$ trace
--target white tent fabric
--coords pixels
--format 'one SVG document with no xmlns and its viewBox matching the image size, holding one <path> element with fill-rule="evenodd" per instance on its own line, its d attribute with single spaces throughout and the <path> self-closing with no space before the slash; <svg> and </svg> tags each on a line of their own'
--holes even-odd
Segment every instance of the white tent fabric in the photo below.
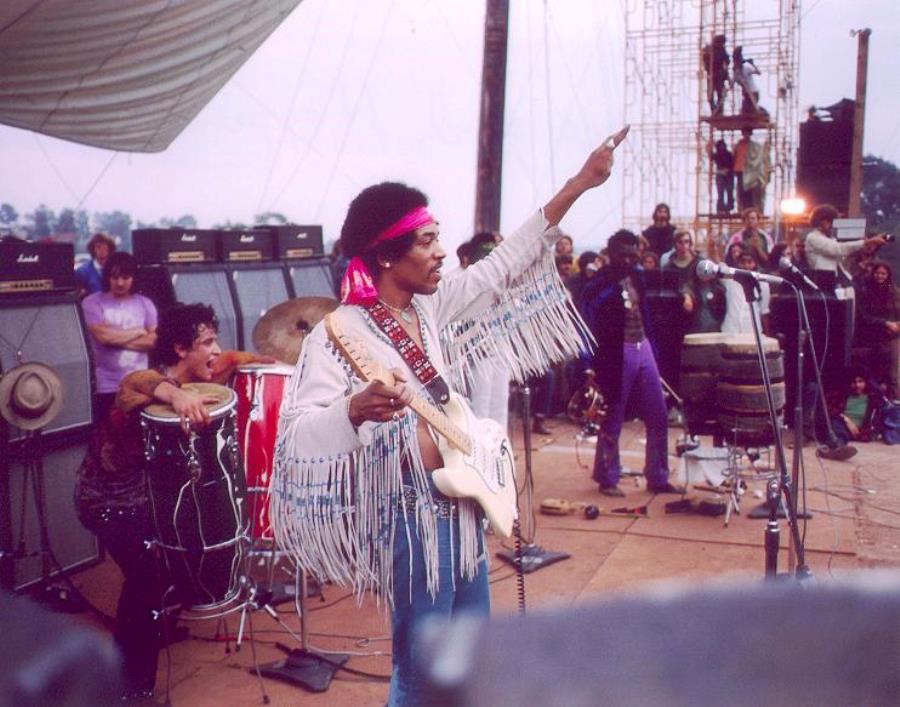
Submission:
<svg viewBox="0 0 900 707">
<path fill-rule="evenodd" d="M 0 5 L 0 119 L 2 123 L 85 144 L 119 151 L 158 152 L 166 148 L 301 0 L 1 0 Z"/>
</svg>

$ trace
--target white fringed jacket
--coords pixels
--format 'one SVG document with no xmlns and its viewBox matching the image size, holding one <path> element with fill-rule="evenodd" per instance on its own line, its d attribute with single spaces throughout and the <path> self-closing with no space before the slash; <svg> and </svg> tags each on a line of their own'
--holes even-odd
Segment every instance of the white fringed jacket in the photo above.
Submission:
<svg viewBox="0 0 900 707">
<path fill-rule="evenodd" d="M 308 334 L 282 402 L 271 491 L 271 518 L 276 541 L 304 569 L 323 579 L 353 588 L 359 598 L 368 589 L 391 602 L 393 594 L 392 561 L 393 538 L 396 532 L 418 533 L 424 545 L 429 592 L 436 592 L 438 562 L 431 494 L 415 438 L 416 415 L 410 410 L 398 421 L 352 425 L 347 414 L 349 398 L 368 384 L 358 378 L 329 340 L 322 322 Z M 588 336 L 556 272 L 551 248 L 561 233 L 555 228 L 549 229 L 539 210 L 483 260 L 442 280 L 435 295 L 415 295 L 411 301 L 418 314 L 426 355 L 451 387 L 459 390 L 459 382 L 473 366 L 496 355 L 509 363 L 513 377 L 520 381 L 578 353 Z M 362 307 L 344 305 L 337 310 L 344 331 L 368 349 L 368 354 L 385 368 L 407 368 L 404 360 Z M 461 572 L 470 577 L 477 571 L 480 513 L 471 501 L 461 500 L 458 505 Z M 403 483 L 414 488 L 417 501 L 414 512 L 399 502 Z M 410 372 L 408 384 L 425 391 Z"/>
</svg>

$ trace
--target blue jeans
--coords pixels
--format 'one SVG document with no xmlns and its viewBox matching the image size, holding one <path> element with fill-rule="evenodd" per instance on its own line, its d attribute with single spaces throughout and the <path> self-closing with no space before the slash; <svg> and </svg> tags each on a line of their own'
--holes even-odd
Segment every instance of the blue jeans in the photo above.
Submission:
<svg viewBox="0 0 900 707">
<path fill-rule="evenodd" d="M 596 451 L 592 478 L 604 488 L 616 486 L 619 480 L 621 469 L 618 445 L 629 398 L 633 396 L 639 416 L 645 424 L 647 440 L 644 471 L 649 489 L 666 485 L 668 479 L 667 412 L 656 361 L 648 341 L 624 344 L 621 386 L 618 398 L 610 403 L 608 412 L 602 423 Z"/>
<path fill-rule="evenodd" d="M 388 703 L 391 707 L 424 704 L 425 678 L 413 652 L 416 634 L 426 617 L 440 617 L 448 620 L 460 612 L 487 617 L 490 609 L 487 562 L 484 556 L 484 536 L 479 541 L 482 553 L 477 573 L 473 579 L 468 580 L 461 576 L 459 556 L 459 530 L 456 518 L 437 518 L 437 537 L 439 557 L 439 587 L 436 595 L 432 598 L 427 589 L 423 547 L 411 513 L 409 529 L 410 543 L 401 517 L 395 536 L 393 568 L 394 582 L 394 606 L 392 612 L 392 671 Z M 434 488 L 432 492 L 436 499 L 446 499 Z"/>
</svg>

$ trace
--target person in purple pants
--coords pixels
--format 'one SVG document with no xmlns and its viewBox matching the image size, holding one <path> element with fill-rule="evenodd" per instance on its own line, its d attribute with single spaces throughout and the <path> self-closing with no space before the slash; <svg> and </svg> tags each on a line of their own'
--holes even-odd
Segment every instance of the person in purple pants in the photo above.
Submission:
<svg viewBox="0 0 900 707">
<path fill-rule="evenodd" d="M 599 433 L 592 476 L 603 495 L 620 497 L 625 495 L 618 485 L 621 469 L 618 446 L 619 438 L 627 410 L 634 410 L 645 424 L 647 441 L 644 471 L 648 490 L 654 493 L 682 493 L 683 489 L 673 486 L 668 480 L 667 412 L 649 331 L 650 321 L 644 294 L 643 270 L 639 266 L 639 238 L 629 230 L 619 230 L 608 241 L 610 264 L 588 282 L 583 295 L 582 307 L 584 318 L 598 343 L 592 364 L 609 409 Z"/>
</svg>

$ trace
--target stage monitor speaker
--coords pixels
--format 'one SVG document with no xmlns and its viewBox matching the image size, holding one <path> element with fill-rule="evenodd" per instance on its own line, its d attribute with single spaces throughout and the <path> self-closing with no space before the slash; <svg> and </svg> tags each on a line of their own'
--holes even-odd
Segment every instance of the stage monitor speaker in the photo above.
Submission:
<svg viewBox="0 0 900 707">
<path fill-rule="evenodd" d="M 232 266 L 230 274 L 236 297 L 244 350 L 253 350 L 253 330 L 260 317 L 272 307 L 289 299 L 288 284 L 284 266 L 274 263 L 267 266 L 262 265 L 248 266 Z"/>
<path fill-rule="evenodd" d="M 64 435 L 42 436 L 45 510 L 49 536 L 49 544 L 61 568 L 66 572 L 87 566 L 100 560 L 100 553 L 96 537 L 82 526 L 77 517 L 73 497 L 77 471 L 86 453 L 90 429 Z M 0 506 L 1 552 L 11 551 L 16 558 L 5 564 L 3 586 L 19 591 L 42 579 L 42 563 L 40 555 L 40 532 L 31 475 L 25 473 L 23 445 L 6 443 L 2 463 L 3 477 L 0 481 Z M 58 574 L 58 568 L 52 565 L 52 574 Z"/>
<path fill-rule="evenodd" d="M 98 631 L 73 623 L 70 618 L 50 613 L 24 598 L 1 594 L 0 599 L 0 623 L 3 627 L 3 640 L 0 644 L 0 661 L 4 667 L 0 674 L 0 704 L 21 707 L 42 707 L 49 705 L 72 707 L 90 707 L 120 704 L 120 659 L 112 642 Z"/>
<path fill-rule="evenodd" d="M 318 258 L 308 260 L 291 262 L 288 267 L 289 279 L 293 289 L 291 297 L 306 297 L 310 296 L 327 297 L 335 297 L 335 287 L 333 279 L 330 260 L 326 258 Z"/>
<path fill-rule="evenodd" d="M 5 373 L 20 365 L 19 351 L 23 362 L 40 362 L 56 368 L 64 386 L 62 411 L 44 430 L 45 434 L 89 426 L 92 421 L 92 367 L 87 336 L 77 299 L 71 295 L 49 295 L 19 295 L 0 299 L 0 372 Z M 12 440 L 22 435 L 16 430 L 10 430 Z"/>
<path fill-rule="evenodd" d="M 750 707 L 761 705 L 900 705 L 900 577 L 896 572 L 865 571 L 852 578 L 803 587 L 793 583 L 757 582 L 729 588 L 676 591 L 671 586 L 656 594 L 489 620 L 462 615 L 450 622 L 436 620 L 424 630 L 413 654 L 422 664 L 427 681 L 420 703 L 433 706 L 520 705 L 591 707 L 600 704 L 651 707 L 672 705 Z"/>
</svg>

